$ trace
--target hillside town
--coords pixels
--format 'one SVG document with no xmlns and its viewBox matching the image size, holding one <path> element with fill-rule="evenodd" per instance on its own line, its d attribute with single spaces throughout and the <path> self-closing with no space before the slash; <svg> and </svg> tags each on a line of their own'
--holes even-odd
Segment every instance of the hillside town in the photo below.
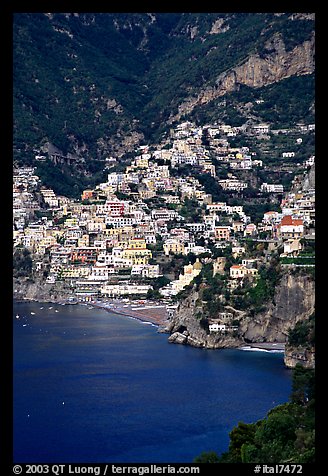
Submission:
<svg viewBox="0 0 328 476">
<path fill-rule="evenodd" d="M 36 167 L 18 167 L 14 169 L 13 186 L 13 237 L 14 251 L 27 249 L 32 257 L 33 269 L 31 280 L 37 277 L 54 289 L 58 283 L 66 283 L 69 291 L 65 298 L 75 302 L 112 299 L 157 299 L 169 304 L 200 274 L 204 264 L 212 262 L 214 273 L 226 273 L 231 291 L 242 285 L 246 277 L 256 282 L 260 264 L 268 258 L 273 250 L 280 250 L 281 263 L 297 265 L 297 258 L 302 256 L 305 239 L 313 242 L 315 238 L 315 190 L 313 186 L 303 187 L 304 174 L 314 167 L 315 156 L 308 157 L 306 161 L 297 164 L 300 173 L 294 177 L 289 190 L 284 190 L 283 184 L 262 182 L 256 190 L 256 197 L 262 197 L 276 206 L 262 214 L 261 219 L 255 222 L 245 211 L 245 207 L 230 197 L 238 197 L 252 185 L 241 174 L 263 167 L 263 163 L 248 146 L 232 147 L 230 142 L 243 131 L 239 128 L 227 125 L 196 127 L 192 122 L 184 122 L 172 129 L 164 145 L 153 147 L 146 145 L 136 150 L 134 158 L 124 171 L 115 171 L 116 158 L 109 157 L 106 162 L 107 180 L 94 188 L 84 190 L 79 201 L 56 195 L 53 190 L 45 187 L 36 173 Z M 217 184 L 226 200 L 216 201 L 200 177 L 209 177 Z M 245 243 L 248 239 L 265 245 L 262 255 L 251 255 Z M 255 125 L 251 133 L 256 137 L 270 133 L 268 125 Z M 224 252 L 229 249 L 235 261 L 227 270 Z M 295 151 L 285 150 L 284 157 L 294 157 Z M 310 266 L 314 264 L 314 256 L 305 256 Z M 209 329 L 214 332 L 222 328 L 216 323 Z M 297 141 L 301 142 L 304 132 L 300 128 Z M 43 156 L 38 155 L 35 160 L 46 160 Z M 182 263 L 178 270 L 175 262 Z"/>
</svg>

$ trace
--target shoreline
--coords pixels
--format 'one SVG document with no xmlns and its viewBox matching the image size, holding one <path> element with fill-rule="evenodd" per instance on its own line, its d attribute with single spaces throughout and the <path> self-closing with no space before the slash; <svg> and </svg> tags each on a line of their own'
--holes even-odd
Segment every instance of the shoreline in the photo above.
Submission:
<svg viewBox="0 0 328 476">
<path fill-rule="evenodd" d="M 285 351 L 285 343 L 279 342 L 256 342 L 252 343 L 248 343 L 237 348 L 240 350 L 247 351 L 254 351 L 269 352 L 284 353 Z"/>
<path fill-rule="evenodd" d="M 147 302 L 142 304 L 138 303 L 126 303 L 114 300 L 110 302 L 92 301 L 82 302 L 84 301 L 53 300 L 23 299 L 14 299 L 14 302 L 21 302 L 48 303 L 56 305 L 83 305 L 105 310 L 105 311 L 135 319 L 145 323 L 151 324 L 157 327 L 165 325 L 168 321 L 167 309 L 165 304 L 160 305 Z"/>
<path fill-rule="evenodd" d="M 169 322 L 168 317 L 167 308 L 165 304 L 160 304 L 151 303 L 146 301 L 142 303 L 134 302 L 122 302 L 118 300 L 113 300 L 109 302 L 93 301 L 86 301 L 88 302 L 61 300 L 62 301 L 49 300 L 41 301 L 37 299 L 15 299 L 14 302 L 24 302 L 47 303 L 62 305 L 81 305 L 104 310 L 111 313 L 131 318 L 147 324 L 150 324 L 158 328 L 158 329 Z M 255 342 L 253 343 L 245 343 L 235 348 L 242 351 L 249 351 L 277 353 L 285 353 L 285 343 L 279 342 Z"/>
<path fill-rule="evenodd" d="M 167 312 L 166 305 L 147 305 L 135 303 L 131 304 L 132 303 L 125 304 L 115 301 L 111 303 L 104 303 L 96 301 L 92 301 L 87 304 L 93 307 L 101 309 L 117 314 L 122 315 L 138 320 L 142 322 L 151 324 L 157 327 L 159 327 L 167 323 L 168 317 Z"/>
</svg>

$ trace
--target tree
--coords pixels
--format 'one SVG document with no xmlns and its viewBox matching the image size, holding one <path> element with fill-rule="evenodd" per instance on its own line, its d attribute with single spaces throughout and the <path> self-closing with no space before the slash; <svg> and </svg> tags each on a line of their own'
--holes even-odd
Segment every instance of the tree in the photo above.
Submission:
<svg viewBox="0 0 328 476">
<path fill-rule="evenodd" d="M 304 368 L 301 364 L 296 364 L 293 374 L 291 400 L 296 403 L 303 405 L 310 400 L 314 398 L 314 392 L 315 388 L 314 383 L 314 370 Z"/>
<path fill-rule="evenodd" d="M 314 317 L 313 317 L 306 321 L 301 321 L 297 322 L 294 328 L 289 330 L 288 337 L 288 344 L 295 347 L 300 346 L 305 346 L 310 347 L 314 345 L 315 336 L 314 327 L 315 322 L 314 321 Z"/>
<path fill-rule="evenodd" d="M 165 286 L 169 283 L 170 283 L 170 279 L 163 275 L 164 276 L 160 276 L 152 279 L 152 285 L 155 291 Z"/>
<path fill-rule="evenodd" d="M 203 452 L 197 457 L 192 461 L 195 463 L 217 463 L 219 462 L 219 458 L 216 452 L 212 451 L 208 452 Z"/>
<path fill-rule="evenodd" d="M 13 255 L 13 277 L 31 277 L 32 273 L 32 260 L 30 251 L 26 248 L 20 249 L 22 248 L 16 248 Z"/>
</svg>

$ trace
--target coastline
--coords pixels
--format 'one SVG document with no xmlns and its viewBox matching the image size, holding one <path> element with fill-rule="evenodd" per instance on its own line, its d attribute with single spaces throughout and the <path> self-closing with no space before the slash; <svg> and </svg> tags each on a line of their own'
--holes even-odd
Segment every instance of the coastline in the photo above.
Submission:
<svg viewBox="0 0 328 476">
<path fill-rule="evenodd" d="M 258 342 L 254 343 L 248 343 L 239 347 L 238 349 L 240 350 L 247 351 L 256 351 L 269 352 L 284 353 L 285 351 L 285 343 L 277 342 Z"/>
<path fill-rule="evenodd" d="M 153 325 L 157 327 L 167 324 L 168 317 L 166 305 L 151 304 L 129 303 L 124 303 L 117 301 L 112 301 L 111 303 L 98 301 L 91 301 L 87 304 L 93 307 L 105 310 L 113 313 L 122 315 L 136 319 Z"/>
<path fill-rule="evenodd" d="M 104 310 L 118 315 L 122 315 L 154 326 L 158 328 L 164 327 L 169 322 L 166 305 L 148 301 L 138 302 L 123 302 L 119 300 L 103 301 L 84 301 L 58 300 L 44 300 L 32 299 L 15 299 L 16 302 L 27 302 L 48 303 L 60 305 L 81 305 Z M 285 343 L 279 342 L 255 342 L 253 343 L 246 343 L 237 347 L 238 350 L 277 353 L 285 353 Z"/>
<path fill-rule="evenodd" d="M 119 315 L 123 315 L 158 327 L 165 325 L 168 321 L 167 309 L 165 304 L 158 304 L 146 301 L 142 303 L 134 302 L 130 302 L 128 303 L 117 300 L 108 301 L 104 302 L 100 301 L 88 301 L 86 302 L 82 301 L 58 300 L 53 300 L 49 299 L 45 300 L 33 299 L 30 298 L 26 299 L 14 299 L 14 302 L 24 302 L 47 303 L 62 305 L 82 305 L 105 310 Z"/>
</svg>

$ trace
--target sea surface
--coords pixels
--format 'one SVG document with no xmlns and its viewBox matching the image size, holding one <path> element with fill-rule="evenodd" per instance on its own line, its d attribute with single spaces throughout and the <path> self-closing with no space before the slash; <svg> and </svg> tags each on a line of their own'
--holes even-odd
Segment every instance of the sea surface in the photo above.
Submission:
<svg viewBox="0 0 328 476">
<path fill-rule="evenodd" d="M 274 406 L 288 401 L 291 389 L 291 371 L 284 366 L 282 353 L 250 352 L 239 350 L 208 350 L 167 343 L 168 334 L 158 334 L 156 326 L 88 306 L 80 305 L 60 305 L 45 303 L 15 303 L 13 308 L 14 366 L 13 406 L 14 414 L 13 437 L 14 463 L 191 463 L 202 451 L 215 451 L 219 454 L 228 450 L 230 430 L 241 421 L 249 423 L 262 418 Z"/>
</svg>

